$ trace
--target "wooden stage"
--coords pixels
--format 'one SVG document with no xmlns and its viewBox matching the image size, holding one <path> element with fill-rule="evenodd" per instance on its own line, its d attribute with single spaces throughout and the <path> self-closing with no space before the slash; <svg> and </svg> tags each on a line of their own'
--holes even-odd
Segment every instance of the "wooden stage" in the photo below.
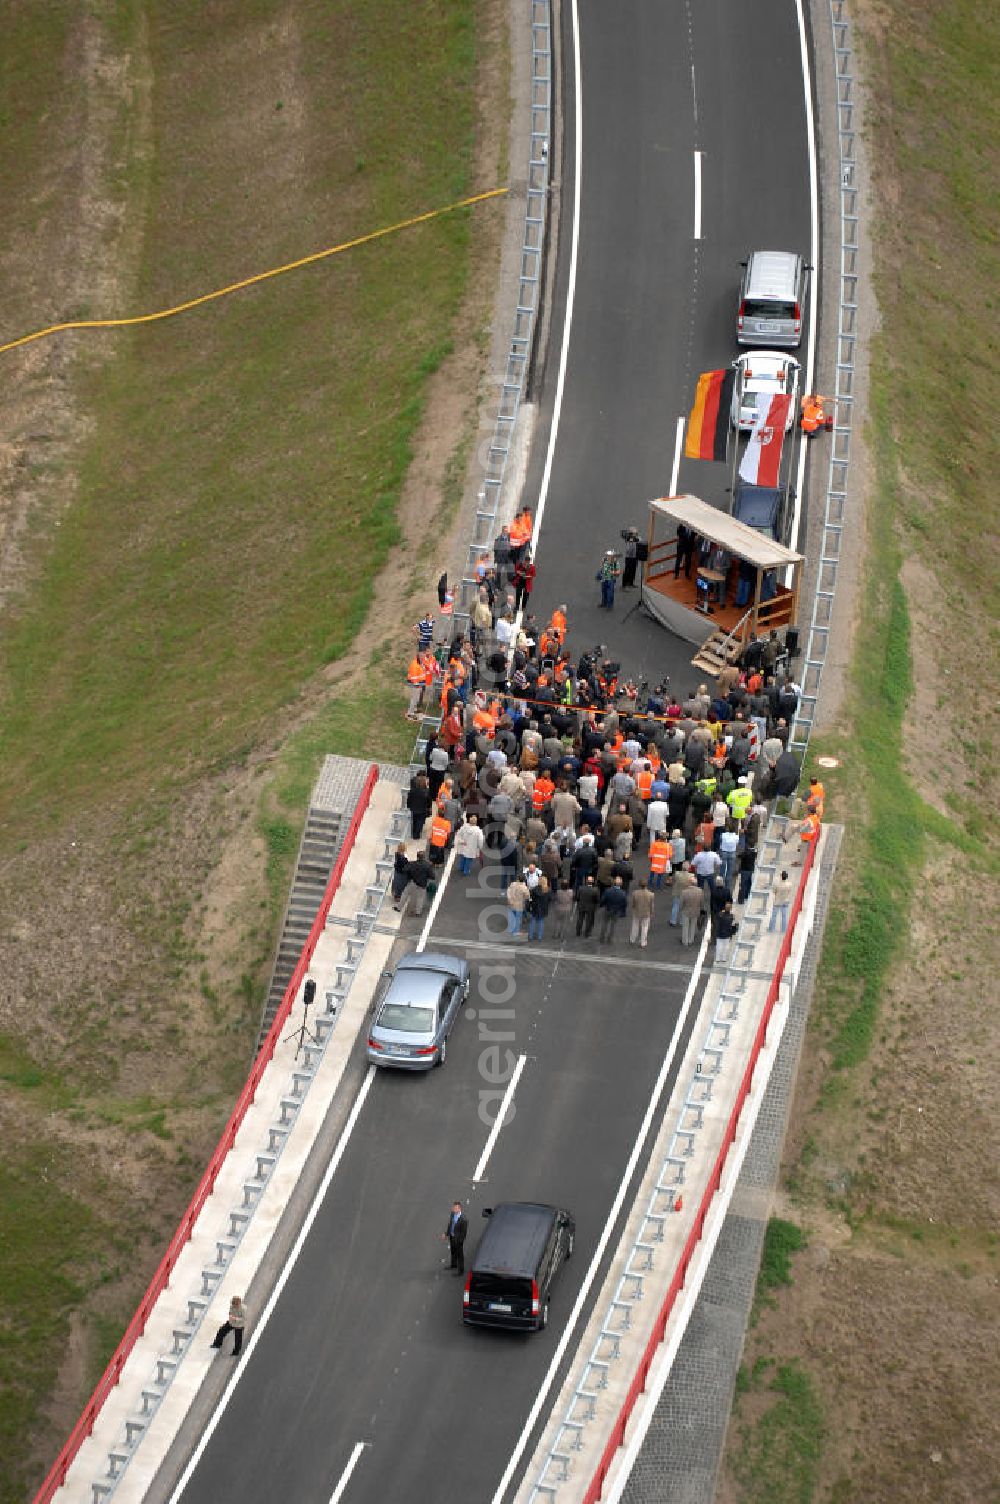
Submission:
<svg viewBox="0 0 1000 1504">
<path fill-rule="evenodd" d="M 676 580 L 671 571 L 646 576 L 645 581 L 646 588 L 670 599 L 679 605 L 693 612 L 698 604 L 698 593 L 696 587 L 696 571 L 693 566 L 691 576 L 688 580 L 682 571 Z M 704 635 L 716 630 L 731 631 L 738 623 L 747 610 L 749 606 L 737 607 L 732 604 L 735 588 L 731 582 L 727 592 L 728 605 L 724 607 L 714 604 L 711 614 L 703 616 L 701 612 L 696 613 L 704 625 Z M 730 575 L 735 576 L 739 571 L 733 570 Z"/>
</svg>

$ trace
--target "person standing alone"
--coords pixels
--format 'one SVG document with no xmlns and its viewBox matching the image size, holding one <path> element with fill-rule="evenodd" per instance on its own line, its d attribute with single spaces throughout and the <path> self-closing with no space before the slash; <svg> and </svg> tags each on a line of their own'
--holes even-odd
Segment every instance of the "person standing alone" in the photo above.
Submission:
<svg viewBox="0 0 1000 1504">
<path fill-rule="evenodd" d="M 231 1331 L 234 1335 L 234 1347 L 233 1356 L 238 1357 L 241 1352 L 246 1319 L 246 1310 L 241 1296 L 234 1296 L 231 1300 L 227 1319 L 219 1328 L 211 1345 L 216 1350 L 221 1349 L 224 1341 Z"/>
<path fill-rule="evenodd" d="M 601 608 L 612 609 L 614 604 L 615 585 L 620 573 L 617 557 L 613 550 L 607 550 L 598 572 L 598 578 L 601 588 Z"/>
<path fill-rule="evenodd" d="M 452 1206 L 447 1227 L 441 1238 L 448 1242 L 450 1257 L 449 1263 L 451 1270 L 457 1274 L 464 1274 L 464 1246 L 468 1230 L 468 1223 L 460 1201 L 455 1201 Z"/>
</svg>

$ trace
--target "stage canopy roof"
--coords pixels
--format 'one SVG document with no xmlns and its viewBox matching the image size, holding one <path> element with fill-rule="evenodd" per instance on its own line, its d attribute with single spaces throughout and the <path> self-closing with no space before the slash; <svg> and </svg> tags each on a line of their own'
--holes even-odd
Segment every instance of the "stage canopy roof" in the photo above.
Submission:
<svg viewBox="0 0 1000 1504">
<path fill-rule="evenodd" d="M 802 562 L 803 556 L 768 538 L 763 534 L 689 493 L 676 496 L 651 500 L 649 506 L 652 513 L 674 523 L 683 523 L 696 533 L 718 544 L 729 553 L 752 564 L 760 569 L 770 569 Z"/>
</svg>

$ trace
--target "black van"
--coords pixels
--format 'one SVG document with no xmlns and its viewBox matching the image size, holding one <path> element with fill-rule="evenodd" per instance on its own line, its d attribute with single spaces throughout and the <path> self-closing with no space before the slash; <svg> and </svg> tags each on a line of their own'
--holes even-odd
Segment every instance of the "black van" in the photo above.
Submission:
<svg viewBox="0 0 1000 1504">
<path fill-rule="evenodd" d="M 562 1263 L 573 1254 L 575 1222 L 568 1212 L 548 1205 L 529 1203 L 504 1203 L 483 1212 L 490 1219 L 465 1280 L 463 1299 L 464 1323 L 518 1330 L 541 1330 L 547 1326 L 551 1286 Z"/>
</svg>

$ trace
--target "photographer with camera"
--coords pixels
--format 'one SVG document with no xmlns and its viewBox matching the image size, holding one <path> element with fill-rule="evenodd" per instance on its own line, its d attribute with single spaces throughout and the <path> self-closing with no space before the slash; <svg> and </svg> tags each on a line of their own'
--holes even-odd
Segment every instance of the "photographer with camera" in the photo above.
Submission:
<svg viewBox="0 0 1000 1504">
<path fill-rule="evenodd" d="M 622 530 L 620 535 L 624 542 L 624 566 L 621 583 L 623 589 L 635 588 L 635 579 L 638 563 L 638 555 L 639 533 L 635 528 L 630 527 Z"/>
</svg>

